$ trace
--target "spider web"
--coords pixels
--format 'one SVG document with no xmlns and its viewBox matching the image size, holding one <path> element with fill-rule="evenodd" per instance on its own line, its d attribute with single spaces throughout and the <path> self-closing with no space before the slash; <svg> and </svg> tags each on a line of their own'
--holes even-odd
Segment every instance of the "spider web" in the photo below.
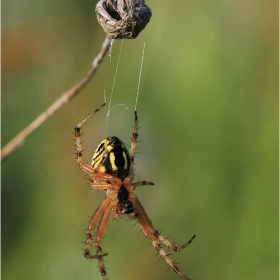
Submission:
<svg viewBox="0 0 280 280">
<path fill-rule="evenodd" d="M 112 87 L 109 97 L 108 107 L 106 119 L 106 133 L 107 135 L 109 117 L 113 109 L 118 106 L 122 106 L 126 109 L 128 109 L 125 105 L 125 104 L 120 103 L 112 105 L 112 102 L 115 85 L 119 67 L 121 55 L 123 47 L 123 40 L 122 40 L 117 62 L 117 63 L 113 80 Z M 144 57 L 145 53 L 145 41 L 144 43 L 142 53 L 140 68 L 137 88 L 135 102 L 135 111 L 137 111 L 137 109 L 139 93 L 141 78 L 143 66 Z M 112 44 L 109 52 L 110 60 L 111 63 L 112 49 Z M 107 102 L 107 98 L 105 90 L 104 91 L 104 100 L 106 104 Z"/>
</svg>

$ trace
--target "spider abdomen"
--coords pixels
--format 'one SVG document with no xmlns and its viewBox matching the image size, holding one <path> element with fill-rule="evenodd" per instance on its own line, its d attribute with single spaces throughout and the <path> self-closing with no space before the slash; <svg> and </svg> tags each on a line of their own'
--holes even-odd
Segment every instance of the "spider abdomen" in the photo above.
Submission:
<svg viewBox="0 0 280 280">
<path fill-rule="evenodd" d="M 102 172 L 109 174 L 122 180 L 127 177 L 129 172 L 130 166 L 130 157 L 127 150 L 125 146 L 119 138 L 112 136 L 114 137 L 109 137 L 100 142 L 93 156 L 92 163 L 92 167 L 97 169 Z"/>
</svg>

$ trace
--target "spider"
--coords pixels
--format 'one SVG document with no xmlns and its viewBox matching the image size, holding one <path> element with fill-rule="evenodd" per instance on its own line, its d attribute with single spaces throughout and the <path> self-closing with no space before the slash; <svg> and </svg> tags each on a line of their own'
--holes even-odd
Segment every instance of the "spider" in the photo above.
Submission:
<svg viewBox="0 0 280 280">
<path fill-rule="evenodd" d="M 90 220 L 86 235 L 86 245 L 84 253 L 85 258 L 90 259 L 97 259 L 100 272 L 104 280 L 109 280 L 105 268 L 103 258 L 108 253 L 104 253 L 100 245 L 104 236 L 111 212 L 114 218 L 118 219 L 126 215 L 131 219 L 137 221 L 145 234 L 158 252 L 175 273 L 185 280 L 189 280 L 179 269 L 164 250 L 161 244 L 163 244 L 176 252 L 186 248 L 194 239 L 195 235 L 185 244 L 181 246 L 176 246 L 166 239 L 156 230 L 138 198 L 132 191 L 139 186 L 154 185 L 154 183 L 147 181 L 133 182 L 134 176 L 134 158 L 138 134 L 138 119 L 136 110 L 134 117 L 134 129 L 131 142 L 130 153 L 118 137 L 109 137 L 101 141 L 94 153 L 91 166 L 84 163 L 82 158 L 81 135 L 81 127 L 105 105 L 105 103 L 91 113 L 75 127 L 75 131 L 77 151 L 77 161 L 80 168 L 90 176 L 89 187 L 96 190 L 105 190 L 108 194 L 99 206 Z M 96 255 L 91 255 L 92 237 L 92 232 L 99 223 L 95 240 Z"/>
</svg>

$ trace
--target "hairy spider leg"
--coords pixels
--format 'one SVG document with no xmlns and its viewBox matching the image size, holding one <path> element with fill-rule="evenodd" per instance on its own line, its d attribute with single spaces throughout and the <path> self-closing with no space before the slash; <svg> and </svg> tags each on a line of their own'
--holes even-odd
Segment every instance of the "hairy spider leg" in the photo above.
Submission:
<svg viewBox="0 0 280 280">
<path fill-rule="evenodd" d="M 100 245 L 104 236 L 109 219 L 114 206 L 112 201 L 112 197 L 108 196 L 103 201 L 98 208 L 92 218 L 89 224 L 87 232 L 87 236 L 86 247 L 84 255 L 87 259 L 98 259 L 98 261 L 100 272 L 103 278 L 103 280 L 108 280 L 107 274 L 105 268 L 103 257 L 107 255 L 107 253 L 103 253 Z M 91 255 L 90 253 L 92 241 L 92 234 L 91 234 L 99 220 L 100 220 L 96 236 L 96 244 L 95 242 L 96 255 Z"/>
<path fill-rule="evenodd" d="M 156 231 L 155 235 L 158 239 L 162 241 L 166 246 L 170 248 L 176 252 L 178 252 L 187 247 L 190 245 L 196 236 L 197 235 L 193 235 L 191 239 L 186 243 L 181 246 L 176 246 L 167 239 L 157 232 Z"/>
<path fill-rule="evenodd" d="M 131 144 L 130 151 L 130 159 L 131 161 L 129 174 L 130 176 L 134 176 L 134 166 L 135 152 L 137 143 L 138 135 L 138 118 L 137 113 L 135 110 L 134 117 L 134 130 L 132 134 Z"/>
<path fill-rule="evenodd" d="M 104 107 L 106 103 L 103 103 L 100 107 L 96 109 L 91 113 L 82 121 L 74 128 L 75 130 L 76 141 L 77 153 L 77 161 L 81 169 L 86 172 L 92 176 L 93 176 L 94 173 L 93 172 L 94 170 L 88 165 L 83 162 L 82 155 L 81 139 L 80 138 L 81 134 L 80 131 L 83 125 L 103 107 Z"/>
<path fill-rule="evenodd" d="M 105 256 L 108 254 L 102 252 L 102 249 L 100 245 L 104 236 L 106 229 L 111 213 L 113 209 L 109 206 L 105 211 L 105 212 L 103 215 L 99 225 L 96 237 L 96 242 L 95 246 L 98 258 L 98 260 L 100 272 L 103 278 L 103 280 L 108 280 L 107 274 L 105 268 L 104 262 L 103 260 L 103 256 Z"/>
<path fill-rule="evenodd" d="M 138 118 L 137 111 L 135 111 L 134 114 L 134 130 L 132 134 L 131 144 L 130 153 L 130 158 L 131 162 L 130 166 L 129 177 L 131 178 L 131 182 L 134 178 L 134 168 L 135 152 L 137 143 L 138 135 Z M 133 189 L 138 186 L 149 185 L 154 185 L 154 183 L 147 181 L 143 181 L 139 182 L 131 183 L 131 187 L 132 186 L 134 187 Z"/>
<path fill-rule="evenodd" d="M 182 278 L 186 280 L 190 280 L 189 278 L 184 275 L 170 258 L 169 256 L 164 250 L 158 241 L 157 238 L 161 240 L 167 246 L 171 248 L 175 251 L 178 251 L 178 248 L 182 249 L 188 246 L 191 242 L 195 236 L 187 243 L 181 247 L 177 247 L 171 243 L 166 239 L 162 237 L 154 227 L 145 210 L 137 197 L 132 193 L 130 193 L 130 199 L 133 203 L 135 216 L 139 223 L 142 229 L 145 234 L 149 239 L 153 245 L 166 262 L 172 269 L 175 273 L 176 273 Z"/>
<path fill-rule="evenodd" d="M 101 218 L 102 221 L 105 212 L 111 202 L 111 198 L 110 197 L 106 197 L 99 206 L 92 217 L 89 223 L 89 224 L 86 235 L 87 237 L 86 246 L 84 256 L 87 258 L 99 258 L 100 255 L 97 251 L 97 255 L 91 255 L 90 253 L 92 241 L 92 235 L 91 233 L 96 226 L 98 222 Z"/>
<path fill-rule="evenodd" d="M 136 187 L 140 186 L 153 185 L 154 185 L 154 183 L 149 181 L 143 180 L 145 181 L 134 182 L 136 183 L 131 183 L 131 186 L 133 186 L 133 191 Z"/>
</svg>

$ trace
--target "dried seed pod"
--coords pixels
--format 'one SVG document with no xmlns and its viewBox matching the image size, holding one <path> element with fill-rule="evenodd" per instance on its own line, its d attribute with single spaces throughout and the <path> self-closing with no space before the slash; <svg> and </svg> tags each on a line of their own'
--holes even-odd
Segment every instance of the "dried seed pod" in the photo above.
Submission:
<svg viewBox="0 0 280 280">
<path fill-rule="evenodd" d="M 99 23 L 103 28 L 109 38 L 116 39 L 123 39 L 121 38 L 131 39 L 136 38 L 140 32 L 144 29 L 148 22 L 149 22 L 152 15 L 151 9 L 146 5 L 144 0 L 102 0 L 97 3 L 95 11 L 97 15 L 97 19 Z"/>
</svg>

